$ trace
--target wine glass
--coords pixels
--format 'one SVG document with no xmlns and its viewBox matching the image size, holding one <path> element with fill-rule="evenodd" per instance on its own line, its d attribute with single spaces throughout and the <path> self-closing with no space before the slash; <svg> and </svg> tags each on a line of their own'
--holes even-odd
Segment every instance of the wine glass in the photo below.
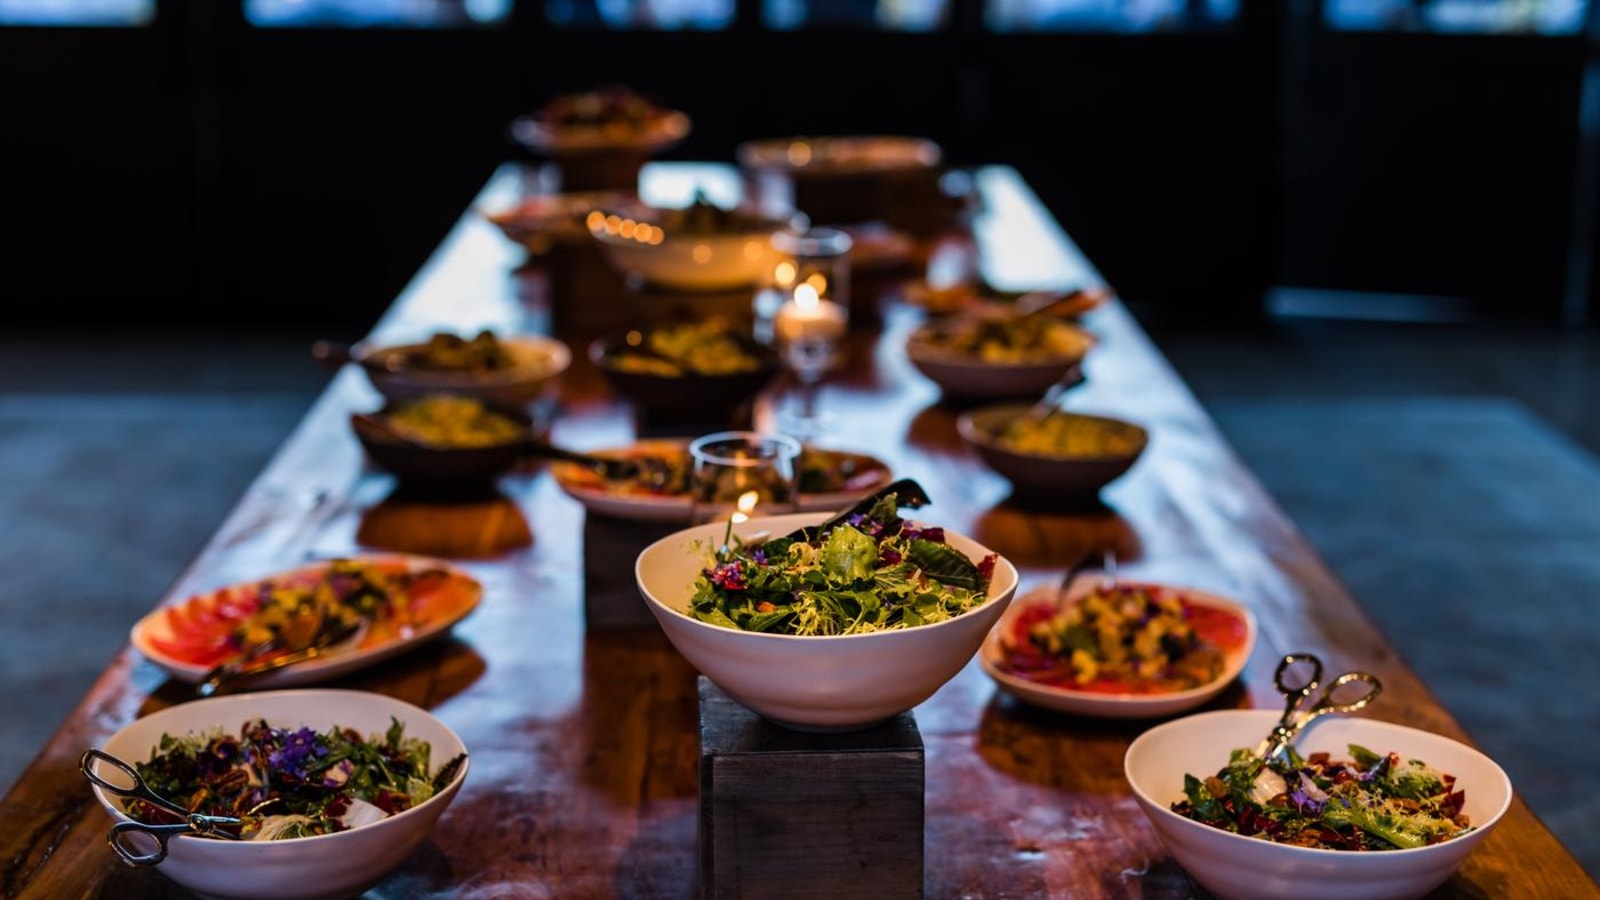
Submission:
<svg viewBox="0 0 1600 900">
<path fill-rule="evenodd" d="M 781 355 L 794 375 L 799 387 L 797 411 L 783 415 L 783 430 L 804 440 L 814 437 L 827 429 L 826 419 L 816 406 L 820 385 L 827 371 L 839 363 L 843 340 L 847 332 L 847 312 L 842 305 L 820 296 L 812 285 L 803 283 L 796 286 L 792 295 L 779 309 L 775 321 L 775 333 Z"/>
</svg>

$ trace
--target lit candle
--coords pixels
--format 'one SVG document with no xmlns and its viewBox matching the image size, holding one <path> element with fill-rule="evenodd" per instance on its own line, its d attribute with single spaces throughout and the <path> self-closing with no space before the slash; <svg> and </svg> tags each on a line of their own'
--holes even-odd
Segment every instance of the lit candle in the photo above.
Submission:
<svg viewBox="0 0 1600 900">
<path fill-rule="evenodd" d="M 847 312 L 843 306 L 830 300 L 820 297 L 815 287 L 808 283 L 801 283 L 795 287 L 792 300 L 782 305 L 776 315 L 774 324 L 777 337 L 786 341 L 832 341 L 841 338 L 847 330 Z"/>
</svg>

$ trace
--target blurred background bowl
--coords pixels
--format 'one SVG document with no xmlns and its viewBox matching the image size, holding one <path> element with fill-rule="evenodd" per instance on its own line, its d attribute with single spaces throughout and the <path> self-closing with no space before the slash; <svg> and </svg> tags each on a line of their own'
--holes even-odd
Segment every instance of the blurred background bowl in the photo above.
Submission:
<svg viewBox="0 0 1600 900">
<path fill-rule="evenodd" d="M 482 403 L 474 398 L 448 395 L 429 395 L 390 403 L 374 413 L 351 413 L 351 427 L 370 461 L 408 485 L 442 486 L 487 484 L 510 471 L 525 458 L 527 445 L 539 437 L 533 418 L 521 408 Z M 395 414 L 435 402 L 441 398 L 453 405 L 474 404 L 481 406 L 483 414 L 511 424 L 518 430 L 489 442 L 442 439 L 438 441 L 421 440 L 394 421 Z"/>
<path fill-rule="evenodd" d="M 1083 362 L 1096 343 L 1094 336 L 1080 326 L 1063 319 L 1042 319 L 1038 322 L 1054 329 L 1062 348 L 1052 352 L 1034 351 L 1002 359 L 985 358 L 978 353 L 959 348 L 948 335 L 961 324 L 961 317 L 953 316 L 924 323 L 913 330 L 906 340 L 906 355 L 916 370 L 939 386 L 943 396 L 957 401 L 1008 400 L 1037 397 L 1052 385 L 1080 372 Z"/>
<path fill-rule="evenodd" d="M 1201 885 L 1224 900 L 1273 900 L 1290 896 L 1300 900 L 1409 900 L 1423 896 L 1450 878 L 1476 846 L 1492 832 L 1509 807 L 1513 796 L 1511 781 L 1501 767 L 1483 753 L 1445 736 L 1378 720 L 1349 716 L 1325 716 L 1311 723 L 1294 742 L 1302 756 L 1325 750 L 1336 759 L 1348 758 L 1351 742 L 1380 754 L 1395 752 L 1457 777 L 1455 787 L 1465 792 L 1465 810 L 1474 830 L 1437 844 L 1413 849 L 1364 852 L 1297 847 L 1232 833 L 1181 816 L 1169 807 L 1182 797 L 1185 774 L 1204 779 L 1225 766 L 1232 750 L 1255 747 L 1279 721 L 1279 710 L 1227 710 L 1190 715 L 1153 727 L 1132 741 L 1124 758 L 1125 775 L 1139 805 L 1173 856 Z"/>
<path fill-rule="evenodd" d="M 1030 413 L 1032 404 L 1003 404 L 968 410 L 957 417 L 957 430 L 961 437 L 994 472 L 1006 477 L 1018 490 L 1064 498 L 1089 497 L 1130 469 L 1148 446 L 1149 434 L 1143 426 L 1110 417 L 1058 410 L 1050 416 L 1057 425 L 1069 428 L 1080 427 L 1113 438 L 1121 446 L 1114 452 L 1096 448 L 1098 442 L 1088 441 L 1082 451 L 1045 453 L 1019 449 L 1000 440 L 1008 425 Z"/>
<path fill-rule="evenodd" d="M 168 856 L 155 867 L 163 876 L 200 896 L 236 900 L 321 900 L 357 896 L 377 884 L 424 842 L 467 778 L 470 759 L 449 784 L 420 805 L 375 822 L 333 834 L 279 840 L 235 841 L 180 834 L 170 840 Z M 383 735 L 395 720 L 404 725 L 404 736 L 428 742 L 433 772 L 467 749 L 457 734 L 434 715 L 411 704 L 379 693 L 334 689 L 296 689 L 237 694 L 191 701 L 149 713 L 113 733 L 99 748 L 133 765 L 151 760 L 164 734 L 180 735 L 215 730 L 237 735 L 243 722 L 263 718 L 271 727 L 308 727 L 321 732 L 337 726 L 355 729 L 364 736 Z M 114 821 L 130 821 L 119 799 L 94 786 L 93 795 Z M 107 766 L 96 763 L 104 778 L 117 784 L 123 780 Z"/>
<path fill-rule="evenodd" d="M 737 145 L 735 153 L 739 168 L 761 196 L 804 212 L 814 224 L 849 225 L 877 222 L 919 233 L 930 233 L 947 223 L 950 201 L 940 188 L 944 157 L 941 145 L 927 138 L 910 135 L 800 135 L 750 140 Z"/>
<path fill-rule="evenodd" d="M 650 329 L 636 329 L 598 337 L 589 346 L 589 358 L 616 392 L 645 410 L 676 416 L 704 416 L 708 421 L 727 418 L 731 412 L 750 402 L 774 380 L 783 367 L 777 352 L 742 331 L 730 330 L 722 332 L 738 354 L 749 359 L 749 367 L 738 371 L 694 371 L 680 367 L 675 371 L 649 355 L 654 333 L 671 333 L 680 328 L 700 328 L 692 325 L 667 326 Z"/>
<path fill-rule="evenodd" d="M 588 216 L 587 226 L 611 265 L 625 276 L 632 275 L 651 285 L 682 291 L 717 291 L 751 287 L 771 278 L 778 263 L 788 257 L 774 246 L 773 236 L 782 232 L 799 232 L 805 220 L 794 215 L 766 215 L 738 208 L 722 211 L 729 218 L 726 227 L 692 228 L 675 226 L 683 211 L 652 207 L 639 216 L 639 210 L 625 207 L 619 210 L 598 210 Z"/>
<path fill-rule="evenodd" d="M 313 348 L 313 354 L 329 360 L 354 362 L 363 370 L 372 386 L 388 401 L 409 400 L 433 394 L 453 394 L 473 397 L 489 403 L 505 406 L 520 406 L 534 402 L 571 364 L 571 353 L 565 342 L 543 335 L 493 336 L 510 358 L 509 366 L 491 369 L 463 369 L 437 368 L 421 363 L 437 333 L 426 340 L 389 344 L 369 344 L 363 341 L 343 350 L 323 342 Z"/>
<path fill-rule="evenodd" d="M 772 721 L 799 730 L 833 731 L 865 728 L 907 710 L 927 699 L 970 661 L 1014 595 L 1019 580 L 1015 567 L 1002 557 L 996 560 L 987 603 L 946 621 L 901 629 L 840 636 L 801 636 L 743 631 L 699 621 L 686 612 L 704 562 L 704 544 L 722 541 L 726 521 L 681 530 L 646 547 L 636 562 L 637 586 L 658 622 L 684 658 L 741 704 Z M 746 536 L 766 531 L 775 536 L 827 520 L 829 513 L 756 517 L 733 527 L 736 534 Z M 946 531 L 946 542 L 976 562 L 992 552 L 972 539 Z"/>
</svg>

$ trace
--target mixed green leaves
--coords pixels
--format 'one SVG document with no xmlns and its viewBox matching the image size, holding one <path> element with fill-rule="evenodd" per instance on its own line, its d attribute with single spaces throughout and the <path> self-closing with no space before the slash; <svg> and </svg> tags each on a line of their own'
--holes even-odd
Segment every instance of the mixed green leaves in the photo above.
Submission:
<svg viewBox="0 0 1600 900">
<path fill-rule="evenodd" d="M 427 742 L 406 736 L 402 723 L 393 718 L 387 732 L 367 738 L 352 729 L 336 727 L 320 732 L 307 728 L 276 728 L 261 720 L 246 722 L 237 736 L 218 729 L 178 736 L 164 734 L 151 760 L 135 767 L 152 791 L 181 806 L 206 815 L 241 819 L 235 835 L 244 839 L 273 840 L 333 833 L 404 811 L 428 799 L 453 780 L 466 758 L 462 755 L 446 762 L 433 777 L 429 775 L 431 748 Z M 151 825 L 179 821 L 172 813 L 145 801 L 135 801 L 128 814 Z"/>
<path fill-rule="evenodd" d="M 778 538 L 759 543 L 732 543 L 712 550 L 697 583 L 689 612 L 697 618 L 719 626 L 752 631 L 800 635 L 844 635 L 911 627 L 946 620 L 985 603 L 996 555 L 975 562 L 945 542 L 944 529 L 919 525 L 900 518 L 894 494 L 889 494 L 871 507 L 808 541 Z"/>
<path fill-rule="evenodd" d="M 1184 798 L 1171 807 L 1181 815 L 1230 832 L 1291 845 L 1337 850 L 1378 851 L 1424 847 L 1470 832 L 1472 825 L 1463 812 L 1464 792 L 1455 789 L 1455 778 L 1414 759 L 1405 759 L 1394 753 L 1379 755 L 1360 745 L 1350 744 L 1348 760 L 1335 761 L 1325 752 L 1303 758 L 1290 747 L 1284 760 L 1267 764 L 1246 750 L 1234 750 L 1228 764 L 1210 778 L 1185 775 Z"/>
</svg>

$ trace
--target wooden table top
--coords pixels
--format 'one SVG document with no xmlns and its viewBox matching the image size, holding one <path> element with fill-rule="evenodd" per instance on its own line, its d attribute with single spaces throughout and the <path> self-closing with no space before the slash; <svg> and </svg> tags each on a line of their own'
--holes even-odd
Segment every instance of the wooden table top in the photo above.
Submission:
<svg viewBox="0 0 1600 900">
<path fill-rule="evenodd" d="M 381 897 L 695 896 L 697 881 L 697 677 L 656 628 L 588 629 L 584 619 L 583 511 L 541 468 L 505 477 L 499 496 L 475 505 L 432 508 L 389 496 L 390 477 L 367 468 L 347 422 L 349 411 L 377 408 L 378 397 L 358 370 L 340 372 L 164 601 L 286 569 L 312 558 L 378 548 L 449 555 L 485 583 L 484 602 L 447 639 L 329 685 L 382 692 L 428 708 L 459 733 L 472 753 L 471 776 L 427 844 L 377 889 Z M 1129 576 L 1186 584 L 1239 598 L 1260 617 L 1260 642 L 1245 673 L 1213 706 L 1282 708 L 1271 679 L 1275 661 L 1285 652 L 1314 651 L 1335 671 L 1362 668 L 1381 677 L 1386 692 L 1365 714 L 1469 740 L 1231 451 L 1204 410 L 1119 301 L 1100 307 L 1084 321 L 1100 337 L 1071 407 L 1139 421 L 1153 434 L 1145 458 L 1103 492 L 1104 508 L 1082 513 L 1030 511 L 1009 500 L 1010 487 L 964 447 L 936 387 L 908 365 L 901 341 L 922 313 L 889 298 L 879 326 L 855 333 L 850 366 L 827 381 L 820 400 L 851 448 L 875 454 L 931 490 L 935 503 L 920 515 L 1003 552 L 1021 571 L 1021 591 L 1048 583 L 1089 547 L 1114 546 Z M 1172 860 L 1137 807 L 1122 776 L 1122 753 L 1145 724 L 1060 717 L 1020 705 L 999 691 L 974 660 L 914 713 L 926 749 L 926 896 L 1187 897 L 1200 892 Z M 190 699 L 191 691 L 124 648 L 0 805 L 0 894 L 8 898 L 167 897 L 172 886 L 156 872 L 123 866 L 104 845 L 108 821 L 77 769 L 79 755 L 139 715 Z M 552 323 L 547 281 L 482 214 L 516 198 L 520 174 L 509 166 L 496 175 L 371 335 L 378 342 L 425 336 L 434 328 L 548 331 Z M 1062 287 L 1099 278 L 1013 169 L 985 166 L 975 171 L 981 209 L 972 221 L 972 243 L 986 275 L 1005 284 Z M 1502 822 L 1437 897 L 1600 897 L 1600 888 L 1519 799 Z M 576 343 L 551 439 L 577 450 L 627 443 L 636 433 L 628 405 L 611 395 Z M 654 164 L 646 168 L 645 199 L 683 201 L 696 183 L 736 192 L 739 179 L 726 165 Z M 770 423 L 778 396 L 758 405 L 757 423 Z"/>
</svg>

